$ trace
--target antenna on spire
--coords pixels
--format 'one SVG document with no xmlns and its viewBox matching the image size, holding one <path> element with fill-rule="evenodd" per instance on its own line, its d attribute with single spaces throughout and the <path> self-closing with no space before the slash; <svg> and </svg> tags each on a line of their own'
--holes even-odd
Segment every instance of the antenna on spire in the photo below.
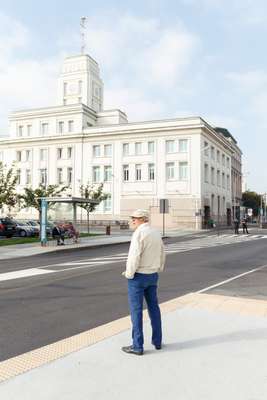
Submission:
<svg viewBox="0 0 267 400">
<path fill-rule="evenodd" d="M 86 45 L 85 42 L 85 37 L 86 27 L 87 17 L 83 17 L 85 16 L 81 17 L 80 21 L 80 25 L 81 41 L 81 54 L 84 54 Z"/>
</svg>

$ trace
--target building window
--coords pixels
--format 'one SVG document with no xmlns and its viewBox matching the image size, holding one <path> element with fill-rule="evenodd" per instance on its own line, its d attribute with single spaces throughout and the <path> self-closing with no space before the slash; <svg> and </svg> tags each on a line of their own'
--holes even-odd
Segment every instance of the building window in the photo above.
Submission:
<svg viewBox="0 0 267 400">
<path fill-rule="evenodd" d="M 21 183 L 21 171 L 19 168 L 17 171 L 17 184 L 20 185 Z"/>
<path fill-rule="evenodd" d="M 149 164 L 148 167 L 148 178 L 150 181 L 154 181 L 155 179 L 155 168 L 154 164 Z"/>
<path fill-rule="evenodd" d="M 30 150 L 26 150 L 25 153 L 25 161 L 29 161 L 30 159 L 30 152 L 31 154 Z"/>
<path fill-rule="evenodd" d="M 123 181 L 129 181 L 129 165 L 123 165 Z"/>
<path fill-rule="evenodd" d="M 58 133 L 60 133 L 60 134 L 64 133 L 64 121 L 59 121 L 58 124 Z"/>
<path fill-rule="evenodd" d="M 174 140 L 167 140 L 165 144 L 166 152 L 167 153 L 173 153 L 174 151 L 174 144 L 175 144 Z"/>
<path fill-rule="evenodd" d="M 64 86 L 63 92 L 64 90 L 64 96 L 68 95 L 67 94 L 67 82 L 64 82 L 63 86 Z"/>
<path fill-rule="evenodd" d="M 104 181 L 106 182 L 110 182 L 112 179 L 112 167 L 110 166 L 104 166 Z"/>
<path fill-rule="evenodd" d="M 94 166 L 93 169 L 93 182 L 100 182 L 100 166 Z"/>
<path fill-rule="evenodd" d="M 230 160 L 228 156 L 227 159 L 227 168 L 230 168 Z"/>
<path fill-rule="evenodd" d="M 110 144 L 106 144 L 108 145 L 104 145 L 104 155 L 107 157 L 111 157 L 112 155 L 112 145 Z"/>
<path fill-rule="evenodd" d="M 215 182 L 215 171 L 213 167 L 211 169 L 211 182 L 214 186 Z"/>
<path fill-rule="evenodd" d="M 21 124 L 18 128 L 18 136 L 21 137 L 23 136 L 23 127 Z"/>
<path fill-rule="evenodd" d="M 225 166 L 225 154 L 222 154 L 222 165 Z"/>
<path fill-rule="evenodd" d="M 67 155 L 68 159 L 71 159 L 72 157 L 72 147 L 68 147 L 67 150 Z"/>
<path fill-rule="evenodd" d="M 73 132 L 74 130 L 74 121 L 73 120 L 69 120 L 68 123 L 68 132 Z"/>
<path fill-rule="evenodd" d="M 142 145 L 141 147 L 141 142 L 136 142 L 135 145 L 135 153 L 136 155 L 140 155 L 141 153 L 142 147 L 141 149 Z"/>
<path fill-rule="evenodd" d="M 16 159 L 19 163 L 20 162 L 22 158 L 22 154 L 21 151 L 17 151 L 16 154 Z"/>
<path fill-rule="evenodd" d="M 188 140 L 186 139 L 180 139 L 179 142 L 179 152 L 187 152 L 188 150 Z"/>
<path fill-rule="evenodd" d="M 72 175 L 73 171 L 72 167 L 69 167 L 67 170 L 67 184 L 70 185 L 72 184 Z"/>
<path fill-rule="evenodd" d="M 47 169 L 40 169 L 40 184 L 44 186 L 48 185 L 47 184 Z"/>
<path fill-rule="evenodd" d="M 129 143 L 123 143 L 123 155 L 125 156 L 129 155 Z"/>
<path fill-rule="evenodd" d="M 63 148 L 57 148 L 57 159 L 62 159 L 63 153 Z"/>
<path fill-rule="evenodd" d="M 225 188 L 225 173 L 222 173 L 222 187 Z"/>
<path fill-rule="evenodd" d="M 83 94 L 82 93 L 82 82 L 81 79 L 78 83 L 78 87 L 79 95 Z"/>
<path fill-rule="evenodd" d="M 46 161 L 47 159 L 47 149 L 40 149 L 40 161 Z"/>
<path fill-rule="evenodd" d="M 82 102 L 82 97 L 78 97 L 78 103 L 81 104 Z"/>
<path fill-rule="evenodd" d="M 57 168 L 57 182 L 58 184 L 62 184 L 63 182 L 63 169 L 61 168 Z"/>
<path fill-rule="evenodd" d="M 220 152 L 221 151 L 217 150 L 217 163 L 220 163 Z"/>
<path fill-rule="evenodd" d="M 215 157 L 215 149 L 212 145 L 211 150 L 211 157 L 214 161 Z"/>
<path fill-rule="evenodd" d="M 180 162 L 179 165 L 179 180 L 185 181 L 188 180 L 188 163 L 186 162 Z"/>
<path fill-rule="evenodd" d="M 221 185 L 220 174 L 220 170 L 217 170 L 217 186 L 220 186 Z"/>
<path fill-rule="evenodd" d="M 93 156 L 96 157 L 100 157 L 100 145 L 94 145 L 93 148 Z"/>
<path fill-rule="evenodd" d="M 111 197 L 109 194 L 108 197 L 104 200 L 103 205 L 104 212 L 110 212 L 111 210 Z"/>
<path fill-rule="evenodd" d="M 135 177 L 136 181 L 141 181 L 142 177 L 142 165 L 140 164 L 136 164 L 135 167 Z"/>
<path fill-rule="evenodd" d="M 148 141 L 148 154 L 153 154 L 154 152 L 154 141 L 150 141 L 149 143 Z"/>
<path fill-rule="evenodd" d="M 48 134 L 48 123 L 42 123 L 41 126 L 41 135 L 44 136 Z"/>
<path fill-rule="evenodd" d="M 175 177 L 175 170 L 174 163 L 172 162 L 168 163 L 166 163 L 166 180 L 173 180 Z"/>
<path fill-rule="evenodd" d="M 209 181 L 209 168 L 208 164 L 205 164 L 204 167 L 204 180 L 207 184 Z"/>
<path fill-rule="evenodd" d="M 31 136 L 32 132 L 32 125 L 27 125 L 27 136 Z"/>
<path fill-rule="evenodd" d="M 227 190 L 230 190 L 230 177 L 231 176 L 227 175 Z"/>
<path fill-rule="evenodd" d="M 28 168 L 26 171 L 26 180 L 25 178 L 26 185 L 32 184 L 31 183 L 31 172 Z"/>
<path fill-rule="evenodd" d="M 208 157 L 209 155 L 209 146 L 208 142 L 205 141 L 204 144 L 204 155 Z"/>
</svg>

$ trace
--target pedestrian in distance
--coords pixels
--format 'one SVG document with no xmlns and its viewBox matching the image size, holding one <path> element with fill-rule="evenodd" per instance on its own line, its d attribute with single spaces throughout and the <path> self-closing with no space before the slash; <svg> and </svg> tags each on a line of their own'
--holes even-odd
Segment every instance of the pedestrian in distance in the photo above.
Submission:
<svg viewBox="0 0 267 400">
<path fill-rule="evenodd" d="M 239 234 L 239 221 L 236 217 L 234 220 L 234 224 L 235 234 Z"/>
<path fill-rule="evenodd" d="M 152 343 L 157 350 L 160 350 L 162 345 L 162 333 L 161 314 L 158 302 L 157 293 L 158 273 L 163 271 L 165 262 L 165 255 L 163 243 L 160 233 L 149 225 L 149 214 L 147 210 L 138 209 L 131 214 L 131 224 L 134 231 L 131 241 L 126 265 L 126 269 L 122 274 L 128 279 L 128 296 L 129 306 L 132 324 L 132 344 L 121 349 L 128 354 L 143 355 L 144 351 L 143 320 L 143 299 L 145 298 L 151 323 L 152 331 Z"/>
<path fill-rule="evenodd" d="M 249 234 L 247 227 L 247 222 L 246 218 L 243 218 L 242 221 L 243 234 Z"/>
</svg>

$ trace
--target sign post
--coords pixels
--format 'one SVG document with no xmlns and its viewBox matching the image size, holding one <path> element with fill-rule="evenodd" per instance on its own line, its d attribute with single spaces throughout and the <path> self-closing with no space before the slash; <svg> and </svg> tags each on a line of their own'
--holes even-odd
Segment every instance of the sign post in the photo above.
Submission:
<svg viewBox="0 0 267 400">
<path fill-rule="evenodd" d="M 164 238 L 165 234 L 165 213 L 169 213 L 169 204 L 168 199 L 160 199 L 160 213 L 163 214 L 163 227 L 162 231 L 163 231 L 162 235 Z"/>
<path fill-rule="evenodd" d="M 47 244 L 47 235 L 46 231 L 47 221 L 47 202 L 46 200 L 42 198 L 41 201 L 41 228 L 40 226 L 41 234 L 41 246 L 46 246 Z"/>
</svg>

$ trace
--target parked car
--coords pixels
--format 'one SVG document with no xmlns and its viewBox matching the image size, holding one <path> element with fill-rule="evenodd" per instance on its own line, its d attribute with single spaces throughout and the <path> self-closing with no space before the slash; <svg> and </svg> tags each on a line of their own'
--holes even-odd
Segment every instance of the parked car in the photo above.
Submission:
<svg viewBox="0 0 267 400">
<path fill-rule="evenodd" d="M 16 230 L 16 225 L 13 219 L 8 217 L 4 217 L 6 218 L 0 218 L 0 236 L 3 236 L 7 238 L 10 238 L 15 234 Z"/>
<path fill-rule="evenodd" d="M 32 228 L 34 232 L 34 236 L 39 236 L 40 232 L 40 226 L 36 221 L 32 220 L 23 220 L 21 221 L 20 219 L 20 222 L 31 227 Z"/>
<path fill-rule="evenodd" d="M 53 222 L 49 221 L 47 221 L 46 230 L 47 235 L 50 236 L 52 235 L 52 231 L 54 226 L 55 226 Z M 38 221 L 34 220 L 27 220 L 27 224 L 28 223 L 32 226 L 38 228 L 39 231 L 38 234 L 40 233 L 40 225 Z"/>
<path fill-rule="evenodd" d="M 29 225 L 24 222 L 14 220 L 16 226 L 15 231 L 15 232 L 14 236 L 25 237 L 31 237 L 35 235 L 33 227 Z"/>
</svg>

